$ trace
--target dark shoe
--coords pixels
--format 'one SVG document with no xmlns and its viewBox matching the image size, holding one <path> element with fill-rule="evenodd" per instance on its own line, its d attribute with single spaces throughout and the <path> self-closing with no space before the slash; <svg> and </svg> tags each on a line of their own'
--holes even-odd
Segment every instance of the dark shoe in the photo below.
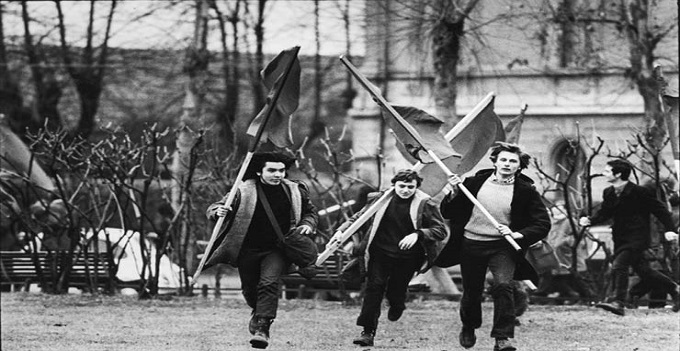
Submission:
<svg viewBox="0 0 680 351">
<path fill-rule="evenodd" d="M 249 322 L 248 328 L 251 335 L 254 335 L 257 329 L 257 317 L 255 316 L 255 312 L 254 310 L 251 314 L 251 318 Z"/>
<path fill-rule="evenodd" d="M 673 302 L 674 302 L 672 309 L 673 312 L 677 312 L 680 311 L 680 285 L 676 285 L 674 292 L 671 294 L 673 298 Z"/>
<path fill-rule="evenodd" d="M 387 317 L 389 321 L 395 321 L 399 320 L 403 313 L 404 309 L 405 308 L 397 308 L 390 306 L 389 310 L 388 311 L 388 315 Z"/>
<path fill-rule="evenodd" d="M 255 332 L 253 336 L 250 341 L 252 348 L 264 349 L 268 346 L 269 342 L 269 331 L 272 320 L 268 318 L 262 317 L 257 317 L 256 328 Z"/>
<path fill-rule="evenodd" d="M 374 341 L 375 331 L 364 329 L 365 330 L 361 332 L 361 335 L 353 340 L 353 344 L 359 345 L 362 346 L 372 346 L 374 345 Z"/>
<path fill-rule="evenodd" d="M 494 351 L 515 351 L 517 350 L 511 343 L 508 339 L 498 339 L 497 337 L 494 347 Z"/>
<path fill-rule="evenodd" d="M 476 343 L 476 338 L 474 328 L 469 328 L 463 327 L 459 335 L 459 339 L 460 345 L 467 349 L 473 347 Z"/>
<path fill-rule="evenodd" d="M 625 312 L 623 304 L 619 301 L 613 301 L 610 303 L 599 303 L 595 305 L 595 307 L 604 309 L 605 310 L 620 316 L 624 316 Z"/>
</svg>

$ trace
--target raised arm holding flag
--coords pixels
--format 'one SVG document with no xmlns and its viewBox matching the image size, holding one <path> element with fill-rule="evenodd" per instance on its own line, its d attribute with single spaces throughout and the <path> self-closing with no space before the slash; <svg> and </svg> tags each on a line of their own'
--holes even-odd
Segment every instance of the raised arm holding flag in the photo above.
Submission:
<svg viewBox="0 0 680 351">
<path fill-rule="evenodd" d="M 442 160 L 432 149 L 426 149 L 426 143 L 415 129 L 405 121 L 403 117 L 382 97 L 377 89 L 362 75 L 358 71 L 345 57 L 341 57 L 340 59 L 355 77 L 370 94 L 379 105 L 388 112 L 396 123 L 394 126 L 398 126 L 396 131 L 393 127 L 395 134 L 401 134 L 400 130 L 404 130 L 416 148 L 422 148 L 427 154 L 441 169 L 449 177 L 455 174 L 442 162 Z M 463 185 L 459 185 L 460 190 L 479 208 L 489 221 L 493 223 L 495 227 L 499 227 L 499 223 L 481 205 Z M 510 235 L 504 235 L 504 238 L 517 250 L 521 250 L 520 247 Z"/>
<path fill-rule="evenodd" d="M 289 116 L 297 109 L 300 89 L 300 65 L 297 57 L 300 47 L 296 46 L 281 52 L 277 57 L 273 59 L 261 73 L 265 85 L 270 91 L 268 95 L 266 105 L 251 122 L 247 132 L 251 137 L 249 149 L 242 163 L 232 188 L 224 204 L 225 207 L 230 207 L 234 200 L 235 196 L 258 145 L 263 135 L 279 147 L 290 145 L 291 141 L 289 127 Z M 213 247 L 217 238 L 223 229 L 225 216 L 220 216 L 217 221 L 200 262 L 189 284 L 194 285 L 213 251 Z M 270 128 L 266 128 L 269 121 L 271 125 Z"/>
</svg>

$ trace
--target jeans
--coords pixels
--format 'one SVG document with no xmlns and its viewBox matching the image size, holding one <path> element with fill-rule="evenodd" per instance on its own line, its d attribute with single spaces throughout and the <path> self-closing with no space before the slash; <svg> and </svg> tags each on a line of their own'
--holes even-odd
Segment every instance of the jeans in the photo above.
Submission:
<svg viewBox="0 0 680 351">
<path fill-rule="evenodd" d="M 278 249 L 264 251 L 254 250 L 242 250 L 239 256 L 238 263 L 238 270 L 241 282 L 242 293 L 248 305 L 253 309 L 255 316 L 268 318 L 272 319 L 276 317 L 279 297 L 279 282 L 281 276 L 287 268 L 288 264 L 282 252 Z"/>
<path fill-rule="evenodd" d="M 616 255 L 612 264 L 612 271 L 613 287 L 615 294 L 614 301 L 625 302 L 627 294 L 629 273 L 629 267 L 633 267 L 634 272 L 649 286 L 671 294 L 675 288 L 675 284 L 671 278 L 652 268 L 644 255 L 643 251 L 627 249 L 620 252 Z"/>
<path fill-rule="evenodd" d="M 384 295 L 386 297 L 391 308 L 400 309 L 405 309 L 405 302 L 408 285 L 410 281 L 422 262 L 422 257 L 415 257 L 407 259 L 390 257 L 378 251 L 372 251 L 367 270 L 367 282 L 361 311 L 357 321 L 357 325 L 368 329 L 375 330 L 378 324 L 378 320 L 381 313 L 381 304 Z"/>
<path fill-rule="evenodd" d="M 465 328 L 475 329 L 480 327 L 482 322 L 482 311 L 481 306 L 486 274 L 488 268 L 493 277 L 491 292 L 494 304 L 493 326 L 491 332 L 491 338 L 514 338 L 515 315 L 512 282 L 516 265 L 515 252 L 504 240 L 488 241 L 477 241 L 464 239 L 461 255 L 461 271 L 463 287 L 463 295 L 460 305 L 460 315 L 462 323 Z"/>
</svg>

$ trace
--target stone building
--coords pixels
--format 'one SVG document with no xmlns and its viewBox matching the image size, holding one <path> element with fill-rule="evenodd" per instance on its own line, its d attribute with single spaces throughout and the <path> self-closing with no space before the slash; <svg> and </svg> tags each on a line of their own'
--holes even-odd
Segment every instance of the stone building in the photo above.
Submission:
<svg viewBox="0 0 680 351">
<path fill-rule="evenodd" d="M 588 58 L 576 57 L 571 64 L 561 68 L 559 60 L 559 32 L 546 24 L 522 17 L 492 21 L 504 14 L 523 10 L 519 4 L 527 2 L 495 2 L 481 1 L 466 23 L 466 27 L 475 27 L 485 22 L 489 23 L 466 35 L 458 68 L 456 111 L 461 118 L 479 101 L 490 92 L 495 93 L 495 111 L 505 123 L 518 114 L 523 103 L 529 104 L 519 142 L 542 164 L 541 168 L 551 174 L 556 174 L 567 157 L 568 140 L 576 138 L 580 132 L 582 149 L 588 153 L 588 144 L 593 144 L 596 135 L 605 140 L 602 156 L 595 157 L 593 171 L 601 169 L 607 159 L 606 154 L 625 147 L 627 141 L 634 140 L 635 130 L 643 127 L 644 102 L 633 81 L 625 76 L 627 62 L 626 42 L 605 28 L 589 28 L 579 40 L 599 45 Z M 385 98 L 392 103 L 417 107 L 434 114 L 432 61 L 420 37 L 414 36 L 406 3 L 398 0 L 383 0 L 366 2 L 366 55 L 359 71 L 381 89 Z M 396 149 L 391 134 L 382 127 L 378 107 L 365 91 L 360 91 L 349 114 L 353 133 L 353 150 L 359 176 L 375 184 L 381 179 L 382 187 L 386 187 L 394 171 L 409 165 Z M 678 46 L 676 30 L 670 39 L 660 43 L 656 53 L 667 77 L 678 82 Z M 594 198 L 598 200 L 605 183 L 597 178 L 594 182 Z M 672 164 L 671 147 L 665 147 L 664 158 Z M 492 164 L 485 158 L 474 170 L 488 167 Z M 531 167 L 527 174 L 537 181 L 536 167 Z M 382 154 L 383 168 L 378 172 L 377 154 Z M 543 34 L 543 40 L 537 40 L 537 34 Z M 576 179 L 573 185 L 580 187 Z"/>
</svg>

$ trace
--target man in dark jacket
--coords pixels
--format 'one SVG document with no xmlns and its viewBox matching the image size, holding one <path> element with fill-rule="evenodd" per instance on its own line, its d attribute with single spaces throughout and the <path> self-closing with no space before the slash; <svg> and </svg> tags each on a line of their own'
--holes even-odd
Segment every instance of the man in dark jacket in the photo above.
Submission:
<svg viewBox="0 0 680 351">
<path fill-rule="evenodd" d="M 291 166 L 295 159 L 280 153 L 255 153 L 245 180 L 238 190 L 233 206 L 229 207 L 223 206 L 227 196 L 210 206 L 206 213 L 209 219 L 215 221 L 218 216 L 229 216 L 216 241 L 215 247 L 205 265 L 206 268 L 218 263 L 228 263 L 238 268 L 243 294 L 247 303 L 252 309 L 252 315 L 249 325 L 249 331 L 253 336 L 249 343 L 256 348 L 266 348 L 269 343 L 269 328 L 277 312 L 279 292 L 279 280 L 290 264 L 278 245 L 278 238 L 273 226 L 278 225 L 282 233 L 286 233 L 291 229 L 295 229 L 306 235 L 314 234 L 317 222 L 316 208 L 310 203 L 308 189 L 302 184 L 285 179 L 287 169 Z M 263 206 L 262 200 L 257 193 L 265 194 L 277 223 L 272 223 Z"/>
<path fill-rule="evenodd" d="M 436 205 L 427 194 L 417 189 L 422 181 L 417 172 L 410 170 L 401 170 L 391 180 L 394 191 L 389 200 L 379 208 L 369 225 L 354 253 L 362 257 L 367 268 L 367 283 L 361 311 L 356 323 L 363 328 L 362 334 L 352 342 L 361 346 L 372 346 L 380 315 L 383 296 L 389 301 L 388 321 L 396 321 L 401 317 L 405 307 L 405 302 L 408 285 L 415 272 L 424 272 L 430 268 L 440 248 L 435 245 L 445 239 L 446 235 L 445 225 Z M 371 206 L 382 194 L 370 194 L 373 199 L 365 207 L 342 225 L 331 240 L 336 238 Z"/>
<path fill-rule="evenodd" d="M 472 348 L 476 342 L 475 329 L 480 327 L 482 322 L 481 304 L 487 267 L 493 276 L 491 292 L 494 303 L 494 316 L 491 337 L 495 339 L 494 350 L 510 351 L 516 350 L 509 339 L 514 338 L 515 316 L 512 281 L 530 279 L 537 282 L 538 275 L 523 256 L 504 240 L 504 235 L 509 235 L 524 249 L 546 237 L 550 229 L 550 218 L 540 196 L 533 186 L 533 181 L 520 173 L 528 164 L 530 157 L 515 144 L 500 143 L 492 149 L 490 158 L 495 169 L 483 170 L 462 182 L 481 204 L 500 224 L 497 228 L 486 218 L 482 211 L 465 196 L 457 191 L 461 180 L 457 175 L 452 176 L 445 191 L 449 192 L 442 201 L 441 210 L 444 217 L 451 220 L 451 238 L 437 260 L 436 265 L 447 267 L 460 263 L 464 290 L 460 306 L 460 315 L 463 326 L 458 339 L 464 348 Z"/>
<path fill-rule="evenodd" d="M 611 185 L 603 191 L 603 201 L 600 209 L 593 218 L 583 217 L 579 221 L 582 226 L 601 223 L 609 219 L 613 220 L 612 229 L 612 236 L 615 250 L 612 266 L 612 277 L 615 295 L 610 302 L 599 303 L 596 306 L 621 316 L 625 315 L 624 304 L 628 288 L 628 271 L 631 266 L 638 276 L 649 284 L 671 294 L 674 300 L 673 310 L 677 312 L 680 308 L 680 286 L 668 277 L 652 268 L 643 253 L 650 247 L 651 238 L 650 233 L 650 214 L 656 216 L 665 228 L 664 238 L 668 241 L 677 240 L 679 234 L 675 233 L 670 211 L 649 190 L 628 181 L 630 175 L 633 168 L 629 162 L 617 159 L 608 161 L 602 174 Z"/>
</svg>

